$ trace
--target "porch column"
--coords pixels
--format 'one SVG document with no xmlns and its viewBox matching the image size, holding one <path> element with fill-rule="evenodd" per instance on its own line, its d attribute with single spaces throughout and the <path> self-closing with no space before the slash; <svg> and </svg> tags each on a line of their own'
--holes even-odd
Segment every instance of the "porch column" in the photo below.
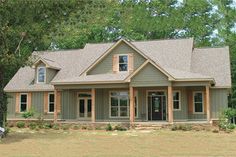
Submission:
<svg viewBox="0 0 236 157">
<path fill-rule="evenodd" d="M 206 106 L 207 112 L 206 110 L 207 116 L 207 122 L 209 122 L 209 124 L 211 119 L 210 116 L 210 97 L 209 90 L 209 86 L 206 86 Z"/>
<path fill-rule="evenodd" d="M 54 123 L 58 122 L 57 121 L 58 116 L 57 109 L 57 105 L 58 107 L 57 102 L 58 104 L 57 99 L 57 89 L 55 89 L 54 92 Z"/>
<path fill-rule="evenodd" d="M 92 111 L 91 116 L 91 120 L 94 124 L 95 120 L 95 96 L 96 92 L 95 94 L 95 88 L 92 88 L 91 92 L 92 96 L 92 106 L 91 113 Z"/>
<path fill-rule="evenodd" d="M 168 121 L 169 123 L 173 123 L 173 97 L 172 90 L 172 86 L 168 86 Z"/>
<path fill-rule="evenodd" d="M 134 91 L 133 87 L 129 87 L 130 102 L 130 123 L 132 124 L 134 122 L 135 118 L 135 112 L 134 97 Z"/>
</svg>

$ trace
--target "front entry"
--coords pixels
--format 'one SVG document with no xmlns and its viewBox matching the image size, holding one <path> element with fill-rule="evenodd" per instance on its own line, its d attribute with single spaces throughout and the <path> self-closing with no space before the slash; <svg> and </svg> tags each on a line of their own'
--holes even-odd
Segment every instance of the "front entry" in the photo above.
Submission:
<svg viewBox="0 0 236 157">
<path fill-rule="evenodd" d="M 159 91 L 151 91 L 153 92 L 148 92 L 148 120 L 166 120 L 166 99 L 165 92 Z"/>
<path fill-rule="evenodd" d="M 77 115 L 78 119 L 87 119 L 91 118 L 91 104 L 92 106 L 91 94 L 89 93 L 81 93 L 83 94 L 79 94 L 78 97 L 78 112 L 77 112 L 78 114 Z"/>
</svg>

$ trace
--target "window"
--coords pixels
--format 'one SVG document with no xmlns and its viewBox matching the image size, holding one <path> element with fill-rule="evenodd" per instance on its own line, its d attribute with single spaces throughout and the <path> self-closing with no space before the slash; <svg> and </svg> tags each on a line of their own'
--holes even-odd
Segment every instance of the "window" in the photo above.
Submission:
<svg viewBox="0 0 236 157">
<path fill-rule="evenodd" d="M 48 94 L 49 99 L 47 100 L 49 100 L 48 105 L 49 105 L 48 110 L 49 113 L 53 113 L 54 111 L 54 94 L 53 93 L 49 93 L 49 96 Z"/>
<path fill-rule="evenodd" d="M 129 115 L 129 96 L 128 91 L 121 91 L 119 92 L 111 92 L 110 95 L 110 116 L 113 117 L 128 117 Z M 135 96 L 134 100 L 135 106 L 135 117 L 138 117 L 138 105 L 137 92 L 135 92 Z"/>
<path fill-rule="evenodd" d="M 129 99 L 128 92 L 124 91 L 125 92 L 111 92 L 110 95 L 111 106 L 110 115 L 112 117 L 128 117 L 129 113 Z"/>
<path fill-rule="evenodd" d="M 37 82 L 40 83 L 45 83 L 45 82 L 46 68 L 44 67 L 38 67 L 37 70 Z"/>
<path fill-rule="evenodd" d="M 203 113 L 203 92 L 194 92 L 194 96 L 193 94 L 194 98 L 193 97 L 194 100 L 194 112 L 197 113 Z"/>
<path fill-rule="evenodd" d="M 25 112 L 27 109 L 27 94 L 20 94 L 20 112 Z"/>
<path fill-rule="evenodd" d="M 173 91 L 173 109 L 176 110 L 181 110 L 181 107 L 180 104 L 181 106 L 180 101 L 180 91 Z"/>
<path fill-rule="evenodd" d="M 128 71 L 128 55 L 119 55 L 119 71 Z"/>
</svg>

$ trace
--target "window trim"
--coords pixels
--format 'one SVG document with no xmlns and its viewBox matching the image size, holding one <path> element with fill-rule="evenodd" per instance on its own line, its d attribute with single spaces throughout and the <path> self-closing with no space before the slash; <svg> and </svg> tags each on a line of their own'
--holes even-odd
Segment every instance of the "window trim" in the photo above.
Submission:
<svg viewBox="0 0 236 157">
<path fill-rule="evenodd" d="M 204 92 L 202 91 L 193 91 L 193 113 L 196 114 L 204 114 Z M 195 109 L 195 101 L 194 97 L 196 93 L 201 93 L 202 95 L 202 112 L 196 112 Z M 199 103 L 201 102 L 196 102 Z"/>
<path fill-rule="evenodd" d="M 129 54 L 118 54 L 118 72 L 128 72 L 129 70 Z M 127 63 L 121 63 L 122 64 L 127 64 L 127 71 L 120 71 L 120 60 L 119 57 L 121 56 L 127 56 Z"/>
<path fill-rule="evenodd" d="M 50 113 L 54 113 L 55 111 L 55 96 L 53 92 L 49 92 L 51 93 L 48 93 L 48 111 L 47 112 Z M 53 101 L 54 105 L 54 111 L 52 112 L 49 111 L 50 109 L 50 95 L 54 95 L 54 103 Z"/>
<path fill-rule="evenodd" d="M 172 96 L 173 98 L 173 111 L 181 111 L 181 90 L 173 90 Z M 179 94 L 179 101 L 178 99 L 179 105 L 179 109 L 175 109 L 174 106 L 174 102 L 178 100 L 174 100 L 173 92 L 174 94 L 174 92 L 178 92 Z"/>
<path fill-rule="evenodd" d="M 38 66 L 37 69 L 37 76 L 36 80 L 37 78 L 37 83 L 40 84 L 45 84 L 46 82 L 46 67 L 44 66 Z M 44 68 L 45 72 L 44 77 L 44 81 L 43 82 L 39 82 L 38 75 L 39 77 L 39 70 L 40 68 Z"/>
<path fill-rule="evenodd" d="M 19 105 L 19 113 L 22 113 L 27 112 L 28 108 L 28 93 L 20 93 L 20 97 L 19 102 L 20 100 Z M 21 111 L 21 97 L 22 95 L 26 95 L 26 110 L 25 111 Z"/>
</svg>

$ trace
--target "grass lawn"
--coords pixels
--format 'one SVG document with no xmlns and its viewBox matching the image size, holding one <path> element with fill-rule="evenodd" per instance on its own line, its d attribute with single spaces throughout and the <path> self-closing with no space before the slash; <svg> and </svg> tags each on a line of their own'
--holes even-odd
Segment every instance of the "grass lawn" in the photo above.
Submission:
<svg viewBox="0 0 236 157">
<path fill-rule="evenodd" d="M 203 157 L 206 156 L 236 156 L 236 133 L 215 133 L 204 131 L 189 131 L 185 132 L 181 131 L 170 131 L 166 130 L 154 131 L 126 131 L 122 132 L 120 131 L 116 132 L 96 131 L 81 131 L 72 130 L 68 131 L 58 130 L 53 130 L 33 131 L 25 129 L 14 129 L 8 136 L 0 142 L 0 156 L 3 157 L 67 157 L 106 157 L 115 156 L 137 157 L 141 156 L 150 157 L 166 156 L 170 157 L 179 156 Z"/>
</svg>

